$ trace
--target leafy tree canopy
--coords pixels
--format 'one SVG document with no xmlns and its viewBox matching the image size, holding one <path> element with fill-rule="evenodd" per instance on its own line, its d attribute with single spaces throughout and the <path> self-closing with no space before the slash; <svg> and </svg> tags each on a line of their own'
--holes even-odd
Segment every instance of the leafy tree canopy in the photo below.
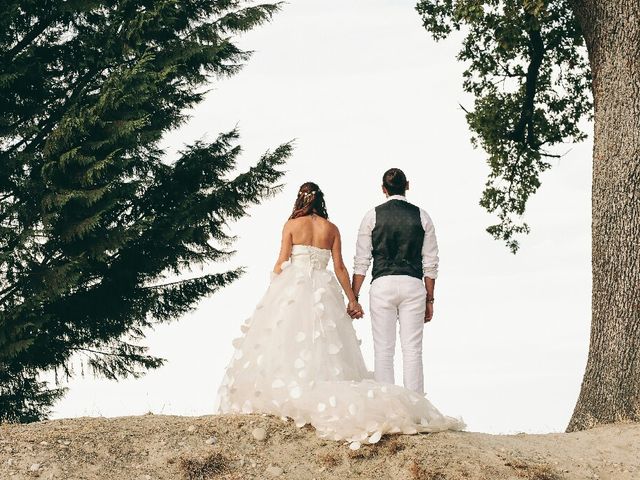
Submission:
<svg viewBox="0 0 640 480">
<path fill-rule="evenodd" d="M 474 109 L 465 112 L 474 145 L 482 147 L 487 154 L 490 173 L 480 203 L 488 211 L 497 215 L 499 222 L 486 229 L 492 236 L 503 241 L 515 253 L 518 248 L 518 234 L 528 233 L 529 227 L 522 220 L 527 201 L 540 185 L 540 174 L 550 167 L 549 159 L 559 156 L 555 147 L 564 143 L 582 141 L 586 136 L 580 129 L 580 121 L 591 117 L 592 108 L 590 74 L 582 33 L 575 19 L 568 0 L 488 0 L 420 0 L 416 7 L 428 32 L 438 41 L 454 31 L 461 31 L 466 35 L 457 58 L 467 64 L 464 74 L 464 89 L 475 96 Z"/>
</svg>

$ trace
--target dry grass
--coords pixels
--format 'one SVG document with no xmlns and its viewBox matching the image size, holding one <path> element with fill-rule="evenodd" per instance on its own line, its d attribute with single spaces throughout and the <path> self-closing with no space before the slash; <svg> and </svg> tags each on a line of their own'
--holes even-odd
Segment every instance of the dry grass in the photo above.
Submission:
<svg viewBox="0 0 640 480">
<path fill-rule="evenodd" d="M 327 452 L 323 453 L 319 453 L 317 456 L 317 460 L 319 464 L 325 467 L 329 468 L 333 468 L 341 464 L 342 460 L 341 456 L 333 452 Z"/>
<path fill-rule="evenodd" d="M 384 440 L 383 445 L 384 448 L 388 454 L 393 455 L 397 453 L 405 448 L 401 441 L 400 441 L 396 435 L 390 439 Z"/>
<path fill-rule="evenodd" d="M 372 445 L 362 445 L 359 449 L 355 450 L 351 450 L 347 453 L 348 458 L 357 460 L 368 459 L 378 456 L 380 453 L 381 448 L 377 443 Z"/>
<path fill-rule="evenodd" d="M 409 466 L 409 473 L 411 480 L 448 480 L 447 475 L 438 468 L 433 469 L 422 467 L 417 461 L 413 460 Z"/>
<path fill-rule="evenodd" d="M 539 464 L 527 463 L 520 461 L 509 461 L 504 464 L 514 469 L 519 477 L 529 480 L 562 480 L 563 477 L 559 474 L 551 467 L 545 464 Z"/>
<path fill-rule="evenodd" d="M 183 474 L 186 480 L 207 480 L 230 469 L 228 458 L 217 452 L 214 452 L 202 457 L 181 457 L 179 460 L 179 467 Z"/>
</svg>

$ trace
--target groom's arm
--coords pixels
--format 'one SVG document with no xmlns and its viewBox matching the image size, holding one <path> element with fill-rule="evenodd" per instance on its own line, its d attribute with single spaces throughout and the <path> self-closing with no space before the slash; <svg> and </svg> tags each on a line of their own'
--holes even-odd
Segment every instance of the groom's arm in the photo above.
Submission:
<svg viewBox="0 0 640 480">
<path fill-rule="evenodd" d="M 372 254 L 372 231 L 375 224 L 375 209 L 368 212 L 363 219 L 359 228 L 356 246 L 356 253 L 354 259 L 354 264 L 352 282 L 352 288 L 356 296 L 358 296 L 371 262 Z"/>
<path fill-rule="evenodd" d="M 435 279 L 433 279 L 429 277 L 424 277 L 424 280 L 426 291 L 427 300 L 434 299 L 434 297 Z"/>
<path fill-rule="evenodd" d="M 431 321 L 433 315 L 433 304 L 435 285 L 435 281 L 438 273 L 439 261 L 437 240 L 433 223 L 430 217 L 425 211 L 421 210 L 422 221 L 425 232 L 422 254 L 423 271 L 426 294 L 427 306 L 425 316 L 425 322 Z"/>
<path fill-rule="evenodd" d="M 423 275 L 425 278 L 425 285 L 428 291 L 432 295 L 433 293 L 433 285 L 438 274 L 439 262 L 439 255 L 438 244 L 433 223 L 429 215 L 423 210 L 421 210 L 422 223 L 425 232 L 422 250 L 422 259 Z"/>
<path fill-rule="evenodd" d="M 435 279 L 430 278 L 428 277 L 424 277 L 425 287 L 427 292 L 426 297 L 426 305 L 425 312 L 424 323 L 430 322 L 433 317 L 433 303 L 434 295 Z"/>
</svg>

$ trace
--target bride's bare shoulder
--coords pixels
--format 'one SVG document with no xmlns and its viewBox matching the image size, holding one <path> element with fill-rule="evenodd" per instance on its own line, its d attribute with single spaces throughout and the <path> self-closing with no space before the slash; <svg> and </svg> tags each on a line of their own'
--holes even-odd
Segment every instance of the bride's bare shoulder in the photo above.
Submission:
<svg viewBox="0 0 640 480">
<path fill-rule="evenodd" d="M 328 220 L 326 220 L 329 229 L 336 234 L 339 234 L 340 232 L 340 231 L 337 225 L 332 222 L 331 222 Z"/>
<path fill-rule="evenodd" d="M 310 224 L 308 217 L 299 217 L 292 219 L 288 219 L 284 225 L 284 229 L 293 232 L 302 231 L 308 229 Z"/>
<path fill-rule="evenodd" d="M 283 227 L 283 231 L 290 231 L 294 230 L 297 226 L 298 224 L 297 219 L 289 219 L 284 223 Z"/>
</svg>

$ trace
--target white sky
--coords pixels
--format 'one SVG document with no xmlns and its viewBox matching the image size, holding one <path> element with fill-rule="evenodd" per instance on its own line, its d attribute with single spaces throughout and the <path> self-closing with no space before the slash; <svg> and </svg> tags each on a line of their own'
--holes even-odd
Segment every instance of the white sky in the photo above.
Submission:
<svg viewBox="0 0 640 480">
<path fill-rule="evenodd" d="M 424 361 L 428 397 L 444 413 L 463 416 L 471 430 L 496 433 L 563 431 L 575 404 L 586 359 L 590 319 L 590 203 L 591 141 L 575 146 L 542 177 L 543 185 L 530 203 L 526 217 L 533 232 L 521 241 L 521 251 L 515 256 L 483 230 L 494 220 L 478 204 L 488 170 L 483 152 L 472 149 L 461 105 L 472 107 L 472 99 L 461 90 L 463 66 L 455 60 L 460 36 L 437 44 L 430 39 L 413 8 L 414 0 L 291 1 L 272 22 L 245 36 L 239 44 L 256 52 L 244 70 L 234 78 L 218 82 L 184 128 L 167 136 L 165 144 L 171 154 L 197 138 L 211 139 L 239 123 L 244 151 L 241 168 L 246 168 L 268 149 L 295 138 L 296 149 L 287 167 L 286 188 L 282 194 L 251 210 L 252 216 L 233 225 L 238 253 L 229 265 L 212 265 L 210 271 L 244 264 L 248 271 L 242 279 L 199 304 L 194 312 L 171 324 L 159 326 L 146 337 L 153 354 L 169 359 L 166 366 L 139 379 L 114 382 L 79 376 L 69 383 L 70 393 L 55 406 L 54 418 L 90 415 L 114 416 L 153 413 L 196 415 L 212 413 L 216 392 L 242 321 L 250 315 L 265 290 L 278 249 L 281 226 L 289 214 L 298 185 L 308 180 L 316 181 L 325 192 L 329 214 L 342 231 L 345 257 L 350 268 L 359 221 L 366 211 L 384 200 L 379 187 L 381 174 L 391 166 L 403 168 L 411 181 L 410 200 L 426 209 L 433 218 L 440 246 L 440 273 L 436 286 L 435 319 L 425 329 Z M 367 316 L 356 323 L 366 362 L 372 369 L 373 351 Z"/>
</svg>

